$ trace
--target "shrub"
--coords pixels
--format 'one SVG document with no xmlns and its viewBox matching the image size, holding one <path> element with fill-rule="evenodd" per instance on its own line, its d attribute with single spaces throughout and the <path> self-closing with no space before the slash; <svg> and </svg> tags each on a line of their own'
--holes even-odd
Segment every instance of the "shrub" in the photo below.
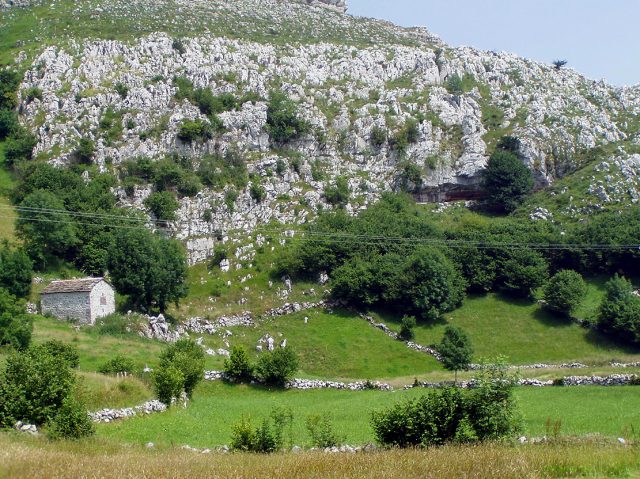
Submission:
<svg viewBox="0 0 640 479">
<path fill-rule="evenodd" d="M 201 140 L 205 141 L 213 138 L 213 130 L 212 125 L 200 119 L 192 120 L 183 119 L 181 123 L 178 132 L 178 138 L 184 142 L 191 143 L 197 140 Z"/>
<path fill-rule="evenodd" d="M 10 110 L 0 110 L 0 140 L 3 140 L 8 137 L 12 135 L 19 129 L 19 125 L 17 115 L 14 111 Z"/>
<path fill-rule="evenodd" d="M 26 100 L 27 104 L 32 102 L 37 99 L 42 100 L 43 93 L 41 89 L 38 87 L 29 87 L 31 88 L 27 89 L 24 96 Z"/>
<path fill-rule="evenodd" d="M 497 150 L 491 155 L 486 169 L 483 175 L 482 185 L 487 193 L 489 205 L 498 210 L 504 212 L 509 213 L 513 211 L 523 202 L 525 197 L 532 191 L 534 183 L 531 171 L 525 166 L 521 160 L 511 152 L 502 150 Z"/>
<path fill-rule="evenodd" d="M 585 282 L 580 274 L 571 270 L 562 270 L 555 274 L 546 285 L 544 289 L 544 298 L 547 308 L 552 311 L 564 315 L 569 315 L 578 308 L 585 296 L 587 291 Z"/>
<path fill-rule="evenodd" d="M 568 61 L 566 60 L 555 60 L 553 63 L 553 65 L 556 70 L 560 70 L 565 66 L 567 65 Z"/>
<path fill-rule="evenodd" d="M 253 366 L 245 349 L 240 346 L 234 346 L 232 350 L 229 358 L 224 360 L 224 373 L 227 378 L 238 381 L 250 381 L 253 377 Z"/>
<path fill-rule="evenodd" d="M 143 203 L 158 220 L 165 221 L 172 221 L 176 219 L 175 213 L 180 205 L 174 194 L 168 191 L 163 191 L 159 192 L 154 192 L 145 199 Z"/>
<path fill-rule="evenodd" d="M 399 335 L 400 338 L 404 340 L 412 340 L 415 336 L 414 329 L 416 325 L 416 318 L 413 316 L 406 316 L 406 315 L 402 318 L 401 325 L 401 329 Z"/>
<path fill-rule="evenodd" d="M 267 115 L 267 131 L 273 140 L 278 143 L 285 143 L 298 138 L 308 133 L 311 128 L 309 123 L 305 120 L 299 118 L 297 113 L 296 104 L 282 92 L 274 91 L 270 95 L 268 104 Z"/>
<path fill-rule="evenodd" d="M 70 368 L 78 368 L 79 364 L 79 355 L 78 350 L 75 346 L 63 342 L 59 340 L 52 339 L 31 348 L 35 351 L 42 351 L 55 357 L 63 359 L 67 363 Z"/>
<path fill-rule="evenodd" d="M 120 96 L 123 99 L 127 97 L 129 90 L 129 88 L 124 84 L 120 82 L 119 82 L 115 84 L 114 89 Z"/>
<path fill-rule="evenodd" d="M 116 336 L 123 336 L 131 333 L 131 326 L 129 318 L 123 314 L 113 313 L 103 317 L 98 320 L 96 327 L 98 334 Z"/>
<path fill-rule="evenodd" d="M 298 358 L 295 352 L 289 347 L 278 348 L 273 351 L 264 353 L 260 356 L 256 366 L 256 371 L 258 378 L 267 384 L 279 387 L 283 387 L 293 376 L 298 368 Z"/>
<path fill-rule="evenodd" d="M 202 380 L 204 373 L 204 351 L 195 341 L 188 339 L 180 339 L 174 344 L 167 348 L 160 356 L 160 369 L 175 367 L 180 371 L 183 379 L 183 388 L 187 396 L 191 398 L 196 385 Z"/>
<path fill-rule="evenodd" d="M 243 416 L 241 421 L 232 426 L 232 430 L 231 449 L 238 451 L 264 453 L 272 453 L 282 448 L 284 443 L 284 428 L 292 424 L 293 417 L 290 411 L 276 407 L 271 413 L 269 418 L 264 418 L 260 426 L 254 429 L 250 419 Z"/>
<path fill-rule="evenodd" d="M 33 135 L 21 129 L 20 129 L 8 138 L 5 144 L 5 156 L 7 161 L 7 165 L 10 166 L 14 165 L 20 161 L 32 159 L 32 154 L 33 150 L 37 144 L 37 138 Z"/>
<path fill-rule="evenodd" d="M 437 349 L 441 355 L 443 365 L 446 369 L 455 373 L 455 382 L 457 382 L 457 372 L 468 368 L 472 358 L 473 352 L 469 338 L 462 329 L 452 326 L 446 326 L 443 338 Z"/>
<path fill-rule="evenodd" d="M 172 43 L 172 48 L 176 51 L 181 55 L 182 55 L 186 52 L 186 48 L 182 39 L 178 38 L 175 38 Z"/>
<path fill-rule="evenodd" d="M 343 440 L 335 431 L 329 415 L 319 415 L 315 414 L 307 417 L 305 424 L 311 438 L 311 442 L 314 447 L 321 448 L 327 448 L 340 446 Z"/>
<path fill-rule="evenodd" d="M 497 149 L 509 152 L 515 155 L 519 153 L 521 145 L 519 138 L 512 136 L 503 136 L 498 142 L 496 146 Z"/>
<path fill-rule="evenodd" d="M 400 167 L 399 185 L 401 190 L 408 193 L 417 192 L 421 190 L 423 184 L 422 173 L 421 169 L 415 164 L 411 162 L 404 162 Z"/>
<path fill-rule="evenodd" d="M 133 360 L 127 357 L 120 355 L 116 355 L 116 356 L 104 363 L 97 371 L 103 374 L 132 374 L 135 370 L 135 364 Z"/>
<path fill-rule="evenodd" d="M 616 275 L 605 284 L 605 296 L 600 305 L 598 315 L 598 327 L 607 333 L 612 334 L 625 341 L 634 342 L 640 344 L 640 298 L 633 293 L 633 286 L 626 278 Z"/>
<path fill-rule="evenodd" d="M 168 406 L 170 405 L 173 399 L 179 397 L 183 390 L 185 378 L 181 371 L 175 365 L 169 365 L 171 366 L 157 368 L 153 373 L 152 377 L 154 389 L 159 400 Z"/>
<path fill-rule="evenodd" d="M 81 138 L 77 148 L 74 152 L 74 156 L 77 162 L 81 164 L 90 164 L 95 152 L 95 143 L 91 139 L 87 138 Z"/>
<path fill-rule="evenodd" d="M 450 94 L 457 95 L 461 95 L 464 91 L 464 86 L 462 78 L 457 74 L 453 74 L 448 77 L 445 83 L 445 87 Z"/>
<path fill-rule="evenodd" d="M 261 203 L 266 197 L 266 191 L 264 187 L 258 182 L 254 180 L 251 185 L 250 190 L 250 194 L 256 203 Z"/>
<path fill-rule="evenodd" d="M 10 427 L 19 420 L 37 425 L 44 424 L 53 418 L 64 402 L 70 396 L 75 380 L 75 376 L 71 369 L 67 360 L 60 356 L 51 354 L 44 348 L 33 348 L 9 356 L 6 360 L 4 371 L 0 375 L 0 427 Z"/>
<path fill-rule="evenodd" d="M 9 345 L 18 350 L 24 350 L 29 346 L 31 339 L 33 327 L 33 323 L 30 317 L 26 313 L 23 303 L 19 301 L 5 289 L 0 288 L 0 345 Z"/>
<path fill-rule="evenodd" d="M 33 273 L 33 264 L 27 255 L 20 249 L 13 250 L 6 244 L 0 244 L 0 288 L 4 288 L 11 294 L 17 297 L 27 297 L 31 290 L 31 284 Z"/>
<path fill-rule="evenodd" d="M 371 142 L 374 147 L 379 148 L 383 146 L 387 141 L 387 134 L 386 129 L 380 127 L 376 125 L 372 128 L 371 133 Z"/>
<path fill-rule="evenodd" d="M 0 109 L 11 110 L 17 106 L 17 99 L 16 95 L 21 79 L 20 74 L 16 71 L 2 68 L 0 71 Z"/>
<path fill-rule="evenodd" d="M 68 396 L 63 402 L 60 408 L 48 425 L 47 436 L 52 439 L 78 439 L 90 436 L 95 433 L 95 427 L 90 417 L 88 416 L 86 407 L 81 403 Z"/>
<path fill-rule="evenodd" d="M 350 195 L 350 190 L 347 178 L 343 176 L 337 176 L 335 185 L 325 187 L 324 195 L 327 202 L 332 205 L 342 208 L 346 206 L 349 201 Z"/>
</svg>

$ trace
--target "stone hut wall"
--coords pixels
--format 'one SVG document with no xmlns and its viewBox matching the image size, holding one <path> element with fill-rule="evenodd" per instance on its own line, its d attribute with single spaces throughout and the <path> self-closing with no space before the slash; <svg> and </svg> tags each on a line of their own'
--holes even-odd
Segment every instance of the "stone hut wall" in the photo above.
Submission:
<svg viewBox="0 0 640 479">
<path fill-rule="evenodd" d="M 100 281 L 93 289 L 90 294 L 90 323 L 94 324 L 97 319 L 106 316 L 115 312 L 115 296 L 113 288 L 109 284 L 104 281 Z"/>
<path fill-rule="evenodd" d="M 90 307 L 90 292 L 82 292 L 68 293 L 53 293 L 41 295 L 41 309 L 43 314 L 50 314 L 60 319 L 76 320 L 80 323 L 92 323 Z"/>
</svg>

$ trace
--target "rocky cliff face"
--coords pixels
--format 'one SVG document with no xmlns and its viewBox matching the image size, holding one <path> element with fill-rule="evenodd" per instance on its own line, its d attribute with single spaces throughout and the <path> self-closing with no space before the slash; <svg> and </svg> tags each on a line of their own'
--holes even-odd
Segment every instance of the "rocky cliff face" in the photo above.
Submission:
<svg viewBox="0 0 640 479">
<path fill-rule="evenodd" d="M 80 137 L 96 140 L 95 164 L 109 172 L 128 159 L 143 156 L 158 159 L 175 152 L 193 159 L 195 169 L 204 154 L 237 150 L 246 158 L 253 182 L 263 185 L 267 196 L 259 202 L 251 196 L 251 184 L 229 202 L 231 185 L 219 191 L 204 189 L 193 197 L 181 198 L 178 219 L 171 227 L 176 236 L 187 242 L 195 262 L 210 253 L 214 236 L 232 229 L 252 229 L 273 220 L 288 224 L 302 223 L 327 204 L 322 193 L 340 177 L 347 177 L 351 193 L 350 212 L 365 207 L 383 192 L 407 183 L 406 171 L 419 172 L 420 182 L 412 175 L 410 188 L 422 182 L 422 196 L 426 201 L 473 197 L 490 150 L 500 136 L 510 134 L 521 138 L 523 160 L 534 170 L 540 185 L 577 168 L 582 152 L 598 146 L 621 142 L 640 144 L 636 119 L 640 111 L 640 90 L 631 88 L 620 89 L 584 78 L 571 69 L 561 70 L 509 54 L 479 51 L 471 48 L 449 48 L 424 29 L 404 29 L 377 21 L 370 30 L 382 40 L 375 46 L 357 46 L 346 42 L 270 43 L 208 36 L 184 37 L 178 50 L 172 37 L 159 32 L 127 42 L 111 41 L 72 42 L 43 50 L 27 73 L 21 89 L 40 88 L 43 100 L 21 101 L 22 120 L 37 132 L 39 142 L 35 153 L 58 165 L 68 165 Z M 225 93 L 254 98 L 237 109 L 220 114 L 225 132 L 207 141 L 184 143 L 177 136 L 182 119 L 207 119 L 192 102 L 176 99 L 175 77 L 184 77 L 216 94 Z M 266 131 L 267 109 L 266 99 L 276 86 L 297 102 L 300 114 L 313 126 L 313 133 L 282 147 L 272 143 Z M 272 16 L 271 28 L 280 32 L 291 19 L 338 28 L 356 32 L 363 27 L 362 20 L 340 14 L 328 20 L 319 9 L 300 10 L 300 5 L 247 0 L 233 3 L 237 9 L 268 16 L 277 7 L 280 17 Z M 148 185 L 133 189 L 117 188 L 120 203 L 142 209 L 142 203 L 152 190 Z M 118 136 L 106 138 L 100 122 L 115 112 L 120 126 Z M 416 125 L 411 140 L 401 148 L 395 140 L 408 125 Z M 343 10 L 346 2 L 329 0 L 322 1 Z M 198 2 L 184 2 L 181 13 L 198 6 Z M 116 84 L 126 87 L 126 96 L 117 91 Z"/>
<path fill-rule="evenodd" d="M 328 8 L 333 9 L 341 13 L 346 13 L 347 9 L 347 4 L 346 0 L 306 0 L 307 4 L 320 6 Z"/>
</svg>

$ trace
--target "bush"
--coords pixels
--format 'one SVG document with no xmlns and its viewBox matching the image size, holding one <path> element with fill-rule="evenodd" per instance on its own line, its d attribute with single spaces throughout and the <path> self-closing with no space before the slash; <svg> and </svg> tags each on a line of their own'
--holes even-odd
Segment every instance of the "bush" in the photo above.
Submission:
<svg viewBox="0 0 640 479">
<path fill-rule="evenodd" d="M 266 191 L 264 187 L 258 182 L 254 180 L 251 185 L 250 190 L 250 194 L 253 199 L 256 203 L 261 203 L 266 197 Z"/>
<path fill-rule="evenodd" d="M 19 128 L 12 136 L 8 138 L 5 144 L 5 156 L 7 161 L 7 165 L 10 166 L 14 165 L 23 160 L 31 160 L 33 150 L 37 144 L 37 138 L 33 135 Z"/>
<path fill-rule="evenodd" d="M 41 89 L 38 87 L 29 87 L 31 88 L 27 89 L 24 95 L 27 104 L 32 102 L 37 99 L 42 100 L 43 93 Z"/>
<path fill-rule="evenodd" d="M 401 325 L 401 329 L 399 335 L 400 338 L 408 341 L 414 339 L 415 336 L 414 329 L 416 325 L 416 318 L 413 316 L 406 316 L 406 315 L 402 318 Z"/>
<path fill-rule="evenodd" d="M 176 212 L 180 205 L 174 194 L 168 191 L 162 191 L 158 192 L 155 192 L 148 196 L 143 202 L 145 207 L 149 209 L 156 219 L 163 221 L 172 221 L 176 219 L 175 211 Z"/>
<path fill-rule="evenodd" d="M 12 135 L 19 129 L 19 125 L 16 113 L 11 110 L 0 110 L 0 140 L 3 140 L 8 137 Z"/>
<path fill-rule="evenodd" d="M 90 164 L 95 152 L 95 143 L 91 139 L 87 138 L 81 138 L 78 146 L 74 152 L 74 156 L 77 162 L 81 164 Z"/>
<path fill-rule="evenodd" d="M 432 446 L 455 442 L 472 442 L 481 440 L 509 438 L 521 430 L 521 421 L 516 408 L 512 393 L 514 378 L 507 375 L 503 364 L 487 366 L 476 379 L 476 387 L 465 394 L 458 388 L 446 388 L 432 391 L 419 399 L 400 403 L 386 410 L 373 412 L 372 425 L 377 441 L 385 446 L 400 447 Z"/>
<path fill-rule="evenodd" d="M 171 366 L 157 368 L 153 373 L 152 378 L 154 389 L 159 400 L 168 406 L 171 405 L 173 398 L 178 398 L 183 391 L 185 378 L 182 372 L 175 365 L 169 365 Z"/>
<path fill-rule="evenodd" d="M 0 288 L 0 345 L 9 345 L 18 350 L 24 350 L 29 346 L 31 339 L 33 327 L 33 323 L 31 317 L 27 315 L 23 303 L 19 301 L 5 289 Z"/>
<path fill-rule="evenodd" d="M 296 104 L 283 93 L 278 91 L 275 91 L 270 94 L 267 112 L 267 123 L 266 128 L 273 141 L 280 143 L 285 143 L 298 138 L 308 133 L 311 128 L 308 122 L 298 117 Z"/>
<path fill-rule="evenodd" d="M 115 84 L 114 89 L 119 95 L 122 99 L 126 98 L 128 94 L 129 90 L 127 86 L 124 84 L 120 82 L 119 82 Z"/>
<path fill-rule="evenodd" d="M 188 398 L 191 398 L 196 385 L 202 380 L 204 373 L 204 351 L 195 341 L 188 339 L 180 339 L 174 344 L 167 348 L 160 356 L 160 369 L 170 369 L 173 367 L 180 371 L 182 379 L 182 387 Z"/>
<path fill-rule="evenodd" d="M 319 448 L 328 448 L 340 446 L 343 441 L 343 438 L 339 437 L 335 430 L 330 418 L 327 414 L 321 416 L 316 414 L 308 416 L 305 424 L 311 438 L 312 446 Z"/>
<path fill-rule="evenodd" d="M 616 275 L 605 284 L 605 296 L 600 305 L 598 315 L 598 327 L 607 333 L 617 336 L 624 341 L 633 342 L 640 344 L 640 297 L 635 295 L 633 286 L 626 278 Z"/>
<path fill-rule="evenodd" d="M 33 351 L 41 351 L 45 353 L 64 360 L 70 368 L 79 368 L 79 355 L 78 350 L 75 346 L 53 339 L 32 347 Z"/>
<path fill-rule="evenodd" d="M 383 146 L 387 141 L 387 133 L 385 129 L 378 126 L 374 126 L 371 131 L 371 142 L 374 147 L 379 148 Z"/>
<path fill-rule="evenodd" d="M 52 439 L 78 439 L 90 436 L 95 433 L 95 427 L 90 417 L 88 416 L 86 407 L 81 403 L 68 396 L 63 402 L 61 406 L 48 426 L 47 432 L 47 436 Z"/>
<path fill-rule="evenodd" d="M 569 270 L 562 270 L 555 274 L 546 285 L 544 289 L 544 298 L 547 308 L 552 311 L 564 315 L 569 315 L 579 307 L 587 292 L 586 285 L 581 275 L 575 271 Z"/>
<path fill-rule="evenodd" d="M 349 201 L 350 195 L 350 190 L 347 178 L 342 176 L 337 176 L 335 186 L 326 186 L 325 188 L 324 195 L 327 202 L 332 205 L 342 208 L 346 206 Z"/>
<path fill-rule="evenodd" d="M 269 418 L 263 419 L 261 426 L 254 429 L 249 418 L 244 417 L 237 423 L 232 426 L 232 430 L 231 449 L 238 451 L 264 453 L 272 453 L 282 448 L 284 443 L 284 428 L 288 426 L 291 427 L 293 417 L 290 411 L 284 409 L 276 408 L 271 413 Z"/>
<path fill-rule="evenodd" d="M 295 352 L 289 347 L 278 348 L 273 351 L 264 353 L 260 356 L 256 366 L 256 371 L 258 378 L 267 384 L 279 387 L 283 387 L 292 378 L 298 368 L 298 358 Z"/>
<path fill-rule="evenodd" d="M 514 211 L 524 200 L 527 195 L 533 190 L 534 182 L 531 172 L 518 157 L 509 151 L 497 150 L 491 155 L 486 169 L 483 175 L 482 185 L 488 196 L 488 201 L 489 205 L 497 210 L 508 213 Z"/>
<path fill-rule="evenodd" d="M 399 185 L 401 190 L 408 193 L 419 192 L 422 188 L 423 184 L 422 173 L 421 169 L 413 163 L 409 162 L 405 162 L 400 166 Z"/>
<path fill-rule="evenodd" d="M 4 288 L 11 294 L 17 297 L 27 297 L 31 290 L 31 284 L 33 273 L 33 264 L 27 255 L 20 249 L 14 250 L 10 249 L 7 243 L 0 244 L 0 288 Z"/>
<path fill-rule="evenodd" d="M 229 358 L 224 360 L 224 373 L 227 378 L 238 381 L 250 381 L 253 377 L 253 366 L 245 349 L 240 346 L 234 346 L 232 350 Z"/>
<path fill-rule="evenodd" d="M 178 132 L 178 138 L 184 142 L 191 143 L 197 140 L 201 140 L 205 141 L 213 138 L 213 129 L 211 124 L 207 123 L 200 119 L 192 120 L 183 119 L 181 123 Z"/>
<path fill-rule="evenodd" d="M 135 364 L 133 360 L 124 356 L 120 355 L 116 355 L 116 356 L 104 363 L 97 371 L 103 374 L 132 374 L 135 370 Z"/>
<path fill-rule="evenodd" d="M 445 87 L 448 92 L 454 95 L 460 95 L 464 93 L 464 86 L 462 78 L 457 74 L 453 74 L 448 77 L 445 83 Z"/>
<path fill-rule="evenodd" d="M 172 48 L 176 51 L 181 55 L 182 55 L 186 52 L 186 48 L 182 39 L 178 38 L 177 38 L 173 40 L 172 44 Z"/>
<path fill-rule="evenodd" d="M 12 355 L 7 358 L 4 370 L 0 375 L 0 427 L 12 427 L 15 422 L 19 420 L 37 425 L 42 425 L 53 419 L 71 393 L 75 382 L 75 376 L 66 359 L 61 356 L 51 354 L 44 348 L 33 348 Z"/>
</svg>

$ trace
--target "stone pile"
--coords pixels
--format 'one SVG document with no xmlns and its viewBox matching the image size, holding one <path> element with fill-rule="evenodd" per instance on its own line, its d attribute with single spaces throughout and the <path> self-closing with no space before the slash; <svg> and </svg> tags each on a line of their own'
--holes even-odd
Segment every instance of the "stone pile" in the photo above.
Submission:
<svg viewBox="0 0 640 479">
<path fill-rule="evenodd" d="M 328 306 L 327 301 L 321 301 L 319 302 L 288 303 L 286 303 L 280 307 L 272 309 L 264 313 L 263 317 L 268 318 L 278 317 L 293 314 L 305 310 L 317 308 L 322 308 Z"/>
<path fill-rule="evenodd" d="M 158 400 L 153 400 L 145 402 L 144 404 L 132 408 L 112 409 L 107 408 L 93 413 L 88 413 L 93 422 L 100 423 L 109 423 L 118 420 L 141 415 L 146 415 L 165 411 L 167 409 L 166 405 Z"/>
<path fill-rule="evenodd" d="M 378 382 L 362 381 L 348 383 L 332 381 L 303 379 L 293 379 L 284 386 L 288 389 L 298 389 L 302 390 L 319 389 L 332 389 L 358 391 L 371 389 L 387 391 L 391 391 L 393 388 L 388 384 Z"/>
<path fill-rule="evenodd" d="M 19 421 L 14 424 L 14 429 L 20 432 L 32 435 L 36 435 L 38 434 L 38 430 L 36 425 L 28 424 L 21 422 L 23 421 Z"/>
<path fill-rule="evenodd" d="M 606 376 L 572 376 L 563 378 L 562 383 L 563 386 L 586 386 L 590 385 L 605 386 L 619 386 L 628 385 L 638 381 L 639 377 L 632 374 L 613 374 Z"/>
<path fill-rule="evenodd" d="M 175 342 L 180 338 L 180 334 L 176 330 L 171 330 L 171 326 L 163 315 L 159 314 L 158 316 L 145 316 L 146 322 L 140 325 L 139 335 L 149 339 L 155 339 L 166 342 Z"/>
<path fill-rule="evenodd" d="M 208 381 L 214 381 L 221 380 L 225 379 L 225 375 L 223 371 L 219 371 L 213 370 L 211 371 L 205 371 L 204 375 L 204 379 Z"/>
</svg>

